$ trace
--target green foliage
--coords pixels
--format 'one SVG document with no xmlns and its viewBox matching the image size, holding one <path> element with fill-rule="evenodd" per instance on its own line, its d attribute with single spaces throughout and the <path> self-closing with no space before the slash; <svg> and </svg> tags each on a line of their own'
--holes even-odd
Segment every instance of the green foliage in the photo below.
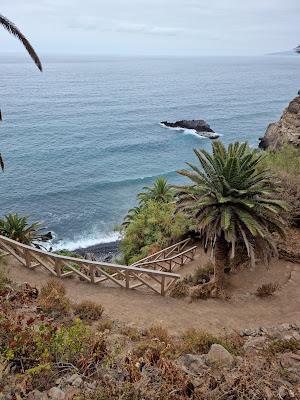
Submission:
<svg viewBox="0 0 300 400">
<path fill-rule="evenodd" d="M 28 223 L 28 216 L 20 216 L 16 213 L 17 214 L 7 214 L 4 218 L 0 219 L 0 234 L 4 236 L 24 244 L 29 245 L 36 244 L 36 242 L 44 242 L 53 238 L 50 232 L 45 234 L 41 232 L 43 225 L 39 222 L 35 222 L 31 224 Z"/>
<path fill-rule="evenodd" d="M 120 248 L 124 256 L 124 262 L 128 264 L 132 263 L 164 247 L 166 247 L 180 238 L 186 231 L 188 227 L 188 221 L 183 213 L 175 213 L 175 205 L 172 203 L 163 203 L 150 200 L 143 206 L 138 214 L 134 218 L 127 227 L 123 227 L 123 239 L 121 243 Z"/>
<path fill-rule="evenodd" d="M 163 177 L 160 177 L 155 180 L 153 187 L 146 186 L 142 189 L 145 191 L 137 195 L 140 202 L 140 206 L 146 203 L 150 200 L 153 200 L 157 202 L 169 203 L 173 201 L 174 201 L 174 189 L 168 184 L 167 179 Z"/>
<path fill-rule="evenodd" d="M 242 241 L 253 264 L 255 260 L 255 253 L 259 252 L 266 257 L 277 252 L 271 233 L 276 232 L 284 236 L 284 225 L 280 214 L 286 207 L 284 202 L 278 200 L 272 179 L 272 175 L 264 170 L 259 171 L 263 157 L 262 153 L 249 147 L 246 143 L 234 143 L 225 148 L 221 142 L 215 141 L 212 145 L 212 155 L 203 149 L 194 150 L 201 167 L 188 163 L 191 169 L 178 171 L 182 175 L 188 177 L 192 182 L 191 186 L 181 187 L 178 194 L 179 198 L 178 209 L 186 212 L 197 219 L 197 229 L 201 234 L 207 246 L 220 242 L 224 251 L 228 253 L 227 246 L 231 246 L 231 257 L 234 257 L 237 244 Z"/>
<path fill-rule="evenodd" d="M 276 151 L 270 150 L 265 151 L 262 165 L 264 169 L 265 168 L 269 168 L 276 172 L 280 174 L 280 175 L 285 174 L 297 176 L 300 174 L 300 149 L 286 143 L 285 145 Z"/>
</svg>

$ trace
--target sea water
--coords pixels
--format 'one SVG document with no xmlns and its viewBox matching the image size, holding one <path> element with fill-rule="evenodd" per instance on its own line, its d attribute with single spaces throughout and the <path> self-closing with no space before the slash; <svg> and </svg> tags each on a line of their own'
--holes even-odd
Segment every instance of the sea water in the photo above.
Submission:
<svg viewBox="0 0 300 400">
<path fill-rule="evenodd" d="M 225 143 L 247 140 L 252 146 L 257 146 L 269 123 L 278 120 L 284 108 L 300 89 L 300 57 L 286 56 L 240 57 L 160 58 L 77 57 L 61 57 L 43 58 L 44 73 L 40 73 L 31 62 L 0 59 L 0 88 L 3 119 L 0 128 L 0 150 L 5 160 L 6 170 L 0 177 L 1 215 L 11 212 L 30 215 L 30 220 L 42 220 L 55 235 L 55 248 L 62 247 L 72 249 L 115 240 L 117 235 L 113 228 L 121 222 L 128 209 L 134 205 L 136 194 L 160 176 L 166 176 L 171 183 L 181 183 L 185 181 L 175 171 L 185 167 L 185 162 L 196 162 L 192 149 L 203 147 L 209 150 L 211 142 L 192 131 L 167 129 L 159 124 L 162 120 L 175 121 L 181 119 L 205 119 Z"/>
</svg>

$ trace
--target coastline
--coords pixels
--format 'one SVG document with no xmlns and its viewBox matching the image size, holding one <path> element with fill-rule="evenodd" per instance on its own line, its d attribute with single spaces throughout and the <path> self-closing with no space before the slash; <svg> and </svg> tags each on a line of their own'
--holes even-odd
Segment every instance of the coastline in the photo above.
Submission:
<svg viewBox="0 0 300 400">
<path fill-rule="evenodd" d="M 95 258 L 97 261 L 110 262 L 111 262 L 113 258 L 114 258 L 120 254 L 118 247 L 120 243 L 120 240 L 116 240 L 118 241 L 114 241 L 106 243 L 101 243 L 90 246 L 83 248 L 79 248 L 73 251 L 83 256 L 87 256 Z"/>
</svg>

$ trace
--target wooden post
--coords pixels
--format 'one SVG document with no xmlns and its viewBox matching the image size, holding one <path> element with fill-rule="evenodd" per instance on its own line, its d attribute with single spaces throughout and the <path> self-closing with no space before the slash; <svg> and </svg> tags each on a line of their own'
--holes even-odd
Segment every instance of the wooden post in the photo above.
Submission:
<svg viewBox="0 0 300 400">
<path fill-rule="evenodd" d="M 91 283 L 95 283 L 95 266 L 93 265 L 88 266 L 90 267 L 90 275 Z"/>
<path fill-rule="evenodd" d="M 55 260 L 55 271 L 57 275 L 58 278 L 61 278 L 62 273 L 62 269 L 60 260 L 56 259 Z"/>
<path fill-rule="evenodd" d="M 164 296 L 165 296 L 165 276 L 162 276 L 161 281 L 161 295 Z"/>
<path fill-rule="evenodd" d="M 31 257 L 28 251 L 24 249 L 23 248 L 23 252 L 26 263 L 26 267 L 29 268 L 31 267 Z"/>
<path fill-rule="evenodd" d="M 130 281 L 129 272 L 127 269 L 125 272 L 126 286 L 126 288 L 129 289 L 130 287 Z"/>
</svg>

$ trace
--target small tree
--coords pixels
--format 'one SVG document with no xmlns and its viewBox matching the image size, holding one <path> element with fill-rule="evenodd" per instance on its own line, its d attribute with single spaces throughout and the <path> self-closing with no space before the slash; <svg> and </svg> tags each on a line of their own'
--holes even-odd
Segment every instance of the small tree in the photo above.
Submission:
<svg viewBox="0 0 300 400">
<path fill-rule="evenodd" d="M 274 231 L 284 236 L 284 224 L 280 214 L 285 208 L 284 203 L 276 198 L 275 191 L 272 178 L 268 171 L 257 171 L 264 155 L 255 150 L 250 149 L 246 143 L 238 143 L 230 144 L 227 150 L 221 142 L 217 141 L 212 143 L 212 155 L 202 149 L 198 151 L 194 150 L 200 164 L 199 166 L 187 163 L 191 169 L 178 171 L 178 173 L 187 177 L 194 183 L 190 186 L 180 187 L 178 195 L 179 199 L 177 208 L 196 218 L 197 222 L 197 228 L 203 239 L 206 247 L 210 246 L 214 251 L 215 265 L 213 285 L 220 289 L 223 285 L 224 277 L 224 268 L 228 265 L 230 257 L 234 257 L 237 244 L 241 241 L 246 248 L 253 266 L 257 252 L 263 254 L 265 259 L 278 253 L 272 235 Z"/>
</svg>

